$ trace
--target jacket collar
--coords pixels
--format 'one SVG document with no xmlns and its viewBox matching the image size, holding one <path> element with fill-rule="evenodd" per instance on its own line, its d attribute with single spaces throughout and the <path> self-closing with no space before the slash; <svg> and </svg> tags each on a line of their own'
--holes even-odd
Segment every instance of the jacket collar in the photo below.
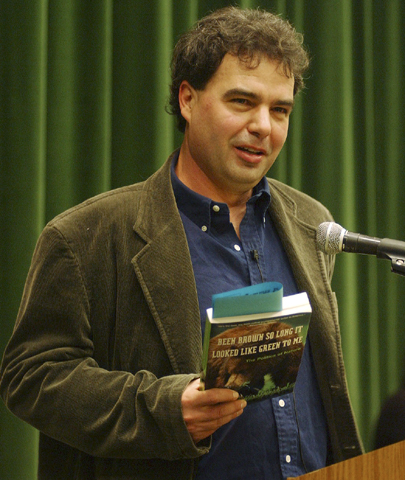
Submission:
<svg viewBox="0 0 405 480">
<path fill-rule="evenodd" d="M 170 169 L 173 154 L 163 166 L 142 185 L 142 192 L 139 202 L 138 215 L 134 228 L 135 233 L 143 240 L 144 246 L 131 261 L 152 315 L 155 321 L 175 373 L 187 373 L 200 371 L 201 365 L 202 349 L 200 319 L 197 294 L 192 265 L 184 229 L 176 204 L 171 184 Z"/>
<path fill-rule="evenodd" d="M 317 214 L 312 212 L 314 200 L 307 204 L 308 210 L 299 213 L 295 201 L 285 191 L 285 187 L 278 182 L 270 180 L 272 195 L 271 214 L 291 264 L 299 291 L 307 291 L 312 307 L 312 313 L 309 334 L 312 343 L 317 345 L 317 348 L 312 350 L 315 366 L 318 376 L 324 380 L 320 385 L 321 389 L 325 389 L 327 385 L 342 385 L 344 380 L 340 375 L 340 371 L 335 368 L 340 343 L 336 344 L 336 333 L 339 329 L 337 306 L 335 296 L 331 288 L 330 279 L 334 263 L 334 257 L 326 256 L 316 249 L 316 237 L 317 225 L 312 224 L 319 219 L 319 223 L 328 219 L 326 210 L 319 210 Z M 306 208 L 306 202 L 304 194 L 298 193 L 303 200 L 300 204 L 300 209 Z M 323 396 L 328 395 L 324 390 Z M 311 223 L 306 219 L 310 219 Z"/>
<path fill-rule="evenodd" d="M 308 216 L 314 222 L 315 218 L 310 210 L 306 212 L 299 212 L 296 202 L 291 196 L 287 194 L 285 186 L 274 180 L 269 180 L 272 196 L 272 203 L 270 209 L 270 213 L 292 266 L 297 284 L 300 291 L 307 291 L 310 297 L 319 297 L 319 288 L 325 288 L 330 290 L 329 279 L 323 254 L 318 251 L 316 245 L 316 237 L 317 225 L 310 224 L 307 220 Z M 304 194 L 298 193 L 302 198 L 308 198 Z M 300 205 L 301 210 L 306 208 Z M 323 221 L 324 217 L 318 221 Z"/>
</svg>

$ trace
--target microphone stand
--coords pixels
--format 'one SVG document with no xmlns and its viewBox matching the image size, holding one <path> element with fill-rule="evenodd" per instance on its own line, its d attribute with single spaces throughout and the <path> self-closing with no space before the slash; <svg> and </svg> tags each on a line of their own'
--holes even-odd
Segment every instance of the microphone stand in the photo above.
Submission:
<svg viewBox="0 0 405 480">
<path fill-rule="evenodd" d="M 405 276 L 405 242 L 383 238 L 380 242 L 377 249 L 377 257 L 391 260 L 391 271 L 400 275 Z"/>
</svg>

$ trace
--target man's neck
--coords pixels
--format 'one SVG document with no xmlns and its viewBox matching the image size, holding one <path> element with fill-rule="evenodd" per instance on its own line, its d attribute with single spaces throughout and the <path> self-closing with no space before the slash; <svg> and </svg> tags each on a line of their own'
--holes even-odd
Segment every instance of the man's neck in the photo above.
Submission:
<svg viewBox="0 0 405 480">
<path fill-rule="evenodd" d="M 239 228 L 246 211 L 246 203 L 251 198 L 252 190 L 244 192 L 233 192 L 220 188 L 213 184 L 210 180 L 194 161 L 185 163 L 180 152 L 179 158 L 175 168 L 176 174 L 180 181 L 193 191 L 210 199 L 216 202 L 227 204 L 230 212 L 230 220 L 234 227 L 235 231 L 239 238 Z"/>
</svg>

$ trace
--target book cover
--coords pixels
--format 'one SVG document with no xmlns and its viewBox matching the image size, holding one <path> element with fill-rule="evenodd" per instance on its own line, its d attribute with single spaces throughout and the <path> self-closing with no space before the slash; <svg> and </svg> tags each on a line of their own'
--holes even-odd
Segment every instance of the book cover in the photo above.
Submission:
<svg viewBox="0 0 405 480">
<path fill-rule="evenodd" d="M 267 397 L 279 395 L 293 391 L 305 344 L 312 311 L 308 297 L 305 292 L 282 298 L 281 310 L 214 318 L 212 308 L 208 309 L 204 336 L 202 390 L 216 387 L 234 389 L 248 401 L 260 400 Z"/>
</svg>

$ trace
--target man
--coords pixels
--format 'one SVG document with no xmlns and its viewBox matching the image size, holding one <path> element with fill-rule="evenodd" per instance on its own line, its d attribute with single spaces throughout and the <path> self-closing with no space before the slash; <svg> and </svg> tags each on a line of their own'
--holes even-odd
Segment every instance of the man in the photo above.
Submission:
<svg viewBox="0 0 405 480">
<path fill-rule="evenodd" d="M 349 401 L 340 348 L 336 306 L 330 283 L 334 261 L 315 250 L 315 231 L 320 222 L 332 219 L 327 210 L 311 198 L 265 176 L 285 142 L 295 94 L 302 88 L 302 76 L 308 62 L 301 38 L 288 23 L 269 13 L 230 7 L 210 14 L 179 40 L 174 53 L 171 106 L 185 137 L 180 149 L 147 181 L 100 195 L 60 215 L 47 225 L 37 244 L 28 278 L 16 327 L 5 354 L 1 372 L 1 394 L 11 411 L 40 430 L 39 479 L 278 479 L 296 476 L 361 453 L 361 447 Z M 312 325 L 294 393 L 248 405 L 230 389 L 199 390 L 203 320 L 212 294 L 268 280 L 282 281 L 285 294 L 307 291 L 313 307 Z"/>
</svg>

